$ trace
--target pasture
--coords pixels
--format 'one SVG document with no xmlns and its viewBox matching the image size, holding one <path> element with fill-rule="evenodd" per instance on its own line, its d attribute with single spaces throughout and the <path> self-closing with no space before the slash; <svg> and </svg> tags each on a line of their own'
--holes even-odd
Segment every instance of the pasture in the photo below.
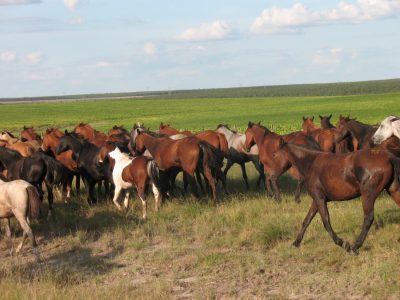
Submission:
<svg viewBox="0 0 400 300">
<path fill-rule="evenodd" d="M 291 245 L 309 208 L 310 198 L 303 192 L 301 204 L 293 202 L 294 182 L 286 176 L 280 180 L 283 196 L 282 204 L 276 203 L 261 190 L 255 189 L 256 173 L 252 165 L 247 165 L 252 191 L 246 192 L 238 166 L 228 173 L 229 195 L 223 197 L 221 205 L 215 208 L 205 201 L 198 202 L 190 197 L 179 197 L 166 202 L 158 213 L 154 213 L 154 200 L 150 197 L 148 220 L 141 221 L 141 203 L 133 196 L 128 214 L 119 212 L 111 202 L 103 202 L 93 207 L 88 206 L 84 196 L 67 204 L 56 201 L 54 219 L 34 224 L 33 229 L 36 234 L 43 262 L 36 264 L 30 248 L 25 245 L 23 253 L 15 257 L 9 257 L 4 239 L 0 239 L 0 285 L 2 297 L 15 299 L 72 298 L 98 299 L 119 298 L 151 299 L 160 298 L 305 298 L 400 298 L 400 258 L 398 254 L 400 243 L 400 210 L 386 194 L 377 199 L 374 216 L 383 224 L 383 228 L 372 228 L 359 255 L 350 255 L 332 243 L 319 218 L 315 218 L 307 231 L 302 246 L 296 250 Z M 88 122 L 99 130 L 106 131 L 114 125 L 123 125 L 130 130 L 133 123 L 139 121 L 155 130 L 161 122 L 170 122 L 174 127 L 196 131 L 215 127 L 220 123 L 226 123 L 243 132 L 249 120 L 258 121 L 275 131 L 283 133 L 301 129 L 302 116 L 315 116 L 332 114 L 334 123 L 340 114 L 349 115 L 369 124 L 380 122 L 387 115 L 399 113 L 400 94 L 372 95 L 313 97 L 167 99 L 158 98 L 1 105 L 0 128 L 18 133 L 24 125 L 36 127 L 41 131 L 48 127 L 72 128 L 79 122 Z M 344 203 L 333 202 L 329 205 L 333 228 L 347 240 L 353 242 L 361 227 L 363 215 L 360 200 Z M 18 240 L 22 233 L 17 230 Z"/>
</svg>

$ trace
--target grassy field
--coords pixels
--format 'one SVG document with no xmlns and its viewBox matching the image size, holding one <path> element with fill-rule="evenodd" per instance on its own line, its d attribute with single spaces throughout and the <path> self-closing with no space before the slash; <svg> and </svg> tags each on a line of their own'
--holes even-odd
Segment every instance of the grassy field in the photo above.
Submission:
<svg viewBox="0 0 400 300">
<path fill-rule="evenodd" d="M 383 194 L 376 202 L 375 213 L 383 222 L 384 228 L 372 228 L 359 255 L 349 255 L 332 243 L 318 216 L 311 225 L 299 250 L 291 246 L 310 204 L 310 198 L 304 192 L 300 205 L 293 202 L 294 183 L 285 176 L 280 181 L 284 195 L 282 204 L 277 204 L 262 191 L 255 188 L 255 171 L 249 164 L 248 169 L 252 190 L 245 192 L 239 169 L 235 167 L 228 175 L 230 195 L 222 197 L 222 204 L 215 208 L 205 201 L 198 203 L 191 198 L 178 197 L 164 204 L 159 214 L 153 212 L 153 201 L 150 196 L 149 217 L 146 222 L 140 221 L 141 203 L 132 198 L 132 207 L 127 214 L 118 212 L 112 204 L 105 201 L 95 207 L 88 207 L 85 200 L 76 198 L 70 203 L 56 202 L 54 219 L 34 225 L 43 259 L 42 263 L 36 264 L 28 245 L 18 257 L 8 257 L 4 239 L 0 239 L 0 287 L 2 298 L 13 299 L 92 299 L 127 298 L 131 299 L 206 298 L 304 298 L 308 299 L 333 298 L 400 298 L 400 258 L 398 254 L 400 243 L 400 211 L 390 198 Z M 90 122 L 97 129 L 106 130 L 115 124 L 131 127 L 134 122 L 141 121 L 153 128 L 157 127 L 160 121 L 169 122 L 178 128 L 197 130 L 214 127 L 219 123 L 228 123 L 244 130 L 249 120 L 262 122 L 280 132 L 300 129 L 302 115 L 334 114 L 335 121 L 339 114 L 350 114 L 365 122 L 376 123 L 389 114 L 398 114 L 400 94 L 337 97 L 264 98 L 149 100 L 131 100 L 3 105 L 0 127 L 18 132 L 23 125 L 33 125 L 43 129 L 48 126 L 71 128 L 80 121 Z M 329 205 L 333 226 L 339 235 L 352 242 L 361 229 L 362 219 L 361 202 L 357 199 L 346 203 L 333 203 Z M 22 233 L 17 230 L 15 244 Z"/>
</svg>

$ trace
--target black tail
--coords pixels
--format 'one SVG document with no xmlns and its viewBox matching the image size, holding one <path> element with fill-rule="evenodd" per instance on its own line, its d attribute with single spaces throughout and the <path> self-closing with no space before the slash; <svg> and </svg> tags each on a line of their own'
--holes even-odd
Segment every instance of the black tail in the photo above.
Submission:
<svg viewBox="0 0 400 300">
<path fill-rule="evenodd" d="M 391 186 L 395 185 L 396 186 L 399 188 L 400 188 L 400 159 L 396 157 L 391 157 L 390 160 L 391 163 L 393 168 L 393 180 Z"/>
<path fill-rule="evenodd" d="M 37 219 L 41 216 L 41 208 L 40 210 L 41 203 L 39 194 L 37 190 L 34 186 L 29 186 L 25 189 L 27 189 L 28 197 L 28 212 L 29 218 L 30 220 Z"/>
<path fill-rule="evenodd" d="M 200 158 L 198 166 L 202 169 L 204 164 L 207 164 L 214 174 L 215 174 L 215 170 L 220 169 L 222 169 L 224 156 L 223 155 L 219 150 L 208 143 L 204 141 L 200 141 L 199 144 L 200 148 L 202 151 L 202 155 L 200 155 Z"/>
<path fill-rule="evenodd" d="M 158 166 L 155 163 L 153 159 L 150 159 L 147 164 L 147 173 L 150 178 L 152 182 L 163 195 L 164 190 L 166 189 L 165 184 L 166 184 L 164 176 L 164 172 L 159 170 Z"/>
</svg>

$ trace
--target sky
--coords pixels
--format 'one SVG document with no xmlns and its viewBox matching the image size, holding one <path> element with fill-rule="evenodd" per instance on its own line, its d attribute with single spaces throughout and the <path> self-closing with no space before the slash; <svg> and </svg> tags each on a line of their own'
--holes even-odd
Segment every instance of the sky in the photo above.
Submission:
<svg viewBox="0 0 400 300">
<path fill-rule="evenodd" d="M 360 0 L 326 1 L 304 0 L 297 1 L 221 0 L 142 0 L 0 0 L 0 98 L 76 94 L 229 87 L 304 83 L 358 81 L 400 77 L 400 0 Z"/>
</svg>

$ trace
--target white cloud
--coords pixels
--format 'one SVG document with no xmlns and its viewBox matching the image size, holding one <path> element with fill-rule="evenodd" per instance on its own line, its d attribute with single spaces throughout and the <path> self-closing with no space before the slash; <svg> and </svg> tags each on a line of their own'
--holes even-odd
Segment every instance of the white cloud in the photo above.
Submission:
<svg viewBox="0 0 400 300">
<path fill-rule="evenodd" d="M 40 0 L 0 0 L 0 6 L 3 5 L 18 5 L 31 4 L 35 4 L 43 2 Z"/>
<path fill-rule="evenodd" d="M 15 51 L 7 50 L 0 52 L 0 62 L 13 62 L 17 59 L 17 55 Z"/>
<path fill-rule="evenodd" d="M 71 19 L 69 23 L 73 25 L 81 25 L 85 23 L 86 21 L 86 19 L 84 17 L 80 16 L 72 19 Z"/>
<path fill-rule="evenodd" d="M 312 59 L 312 63 L 318 65 L 332 65 L 339 64 L 342 60 L 344 52 L 343 48 L 331 48 L 333 49 L 325 50 L 320 50 L 314 55 Z"/>
<path fill-rule="evenodd" d="M 207 23 L 203 24 L 198 27 L 193 27 L 187 29 L 177 37 L 178 40 L 191 41 L 219 40 L 225 38 L 232 32 L 232 28 L 227 22 L 223 21 L 215 21 L 211 23 Z"/>
<path fill-rule="evenodd" d="M 49 70 L 36 71 L 28 74 L 28 79 L 34 81 L 51 81 L 58 80 L 64 78 L 64 72 L 60 69 L 47 69 Z"/>
<path fill-rule="evenodd" d="M 70 10 L 74 10 L 79 2 L 79 0 L 64 0 L 64 5 Z"/>
<path fill-rule="evenodd" d="M 296 31 L 298 28 L 306 26 L 313 26 L 325 24 L 340 23 L 358 23 L 372 20 L 400 15 L 400 0 L 358 0 L 355 4 L 344 2 L 339 2 L 335 8 L 328 10 L 315 10 L 305 7 L 302 3 L 297 3 L 288 8 L 274 7 L 266 9 L 256 18 L 250 28 L 251 32 L 258 34 L 268 34 L 280 31 Z"/>
<path fill-rule="evenodd" d="M 27 61 L 31 64 L 36 64 L 40 62 L 42 60 L 43 54 L 41 51 L 33 51 L 35 52 L 28 53 L 26 56 Z"/>
<path fill-rule="evenodd" d="M 152 56 L 156 54 L 157 50 L 156 45 L 153 43 L 146 43 L 143 48 L 144 53 L 149 56 Z"/>
<path fill-rule="evenodd" d="M 96 63 L 95 66 L 101 68 L 105 68 L 113 66 L 111 65 L 113 64 L 107 61 L 100 61 Z"/>
</svg>

